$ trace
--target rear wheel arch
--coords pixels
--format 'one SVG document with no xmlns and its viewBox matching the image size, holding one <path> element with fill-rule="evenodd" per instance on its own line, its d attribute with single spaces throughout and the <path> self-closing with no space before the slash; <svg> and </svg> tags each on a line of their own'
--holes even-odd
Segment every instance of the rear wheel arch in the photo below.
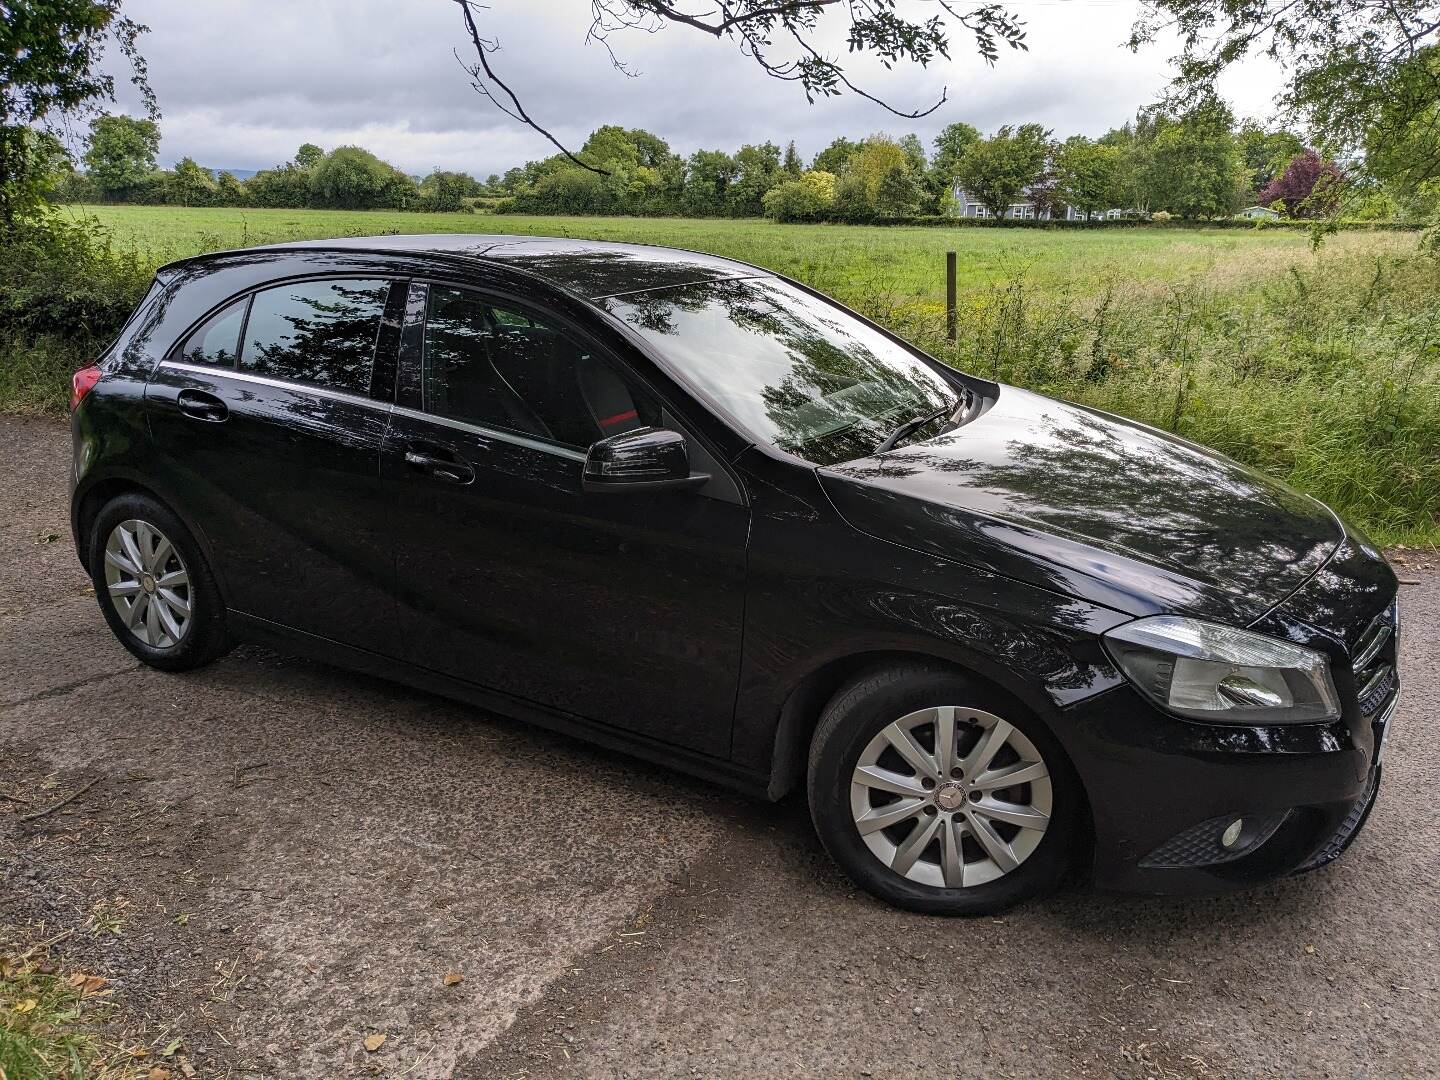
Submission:
<svg viewBox="0 0 1440 1080">
<path fill-rule="evenodd" d="M 83 567 L 89 572 L 89 556 L 94 523 L 104 507 L 117 498 L 131 494 L 141 495 L 154 500 L 179 519 L 183 523 L 209 563 L 223 593 L 223 582 L 207 536 L 191 517 L 173 500 L 151 486 L 127 476 L 112 476 L 98 481 L 84 491 L 77 501 L 74 510 L 74 527 L 77 550 Z"/>
</svg>

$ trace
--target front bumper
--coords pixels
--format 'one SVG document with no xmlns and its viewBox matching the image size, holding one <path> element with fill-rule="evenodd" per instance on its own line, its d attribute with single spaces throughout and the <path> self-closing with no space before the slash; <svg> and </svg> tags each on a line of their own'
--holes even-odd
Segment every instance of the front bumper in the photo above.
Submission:
<svg viewBox="0 0 1440 1080">
<path fill-rule="evenodd" d="M 1099 887 L 1151 893 L 1215 892 L 1241 887 L 1326 865 L 1344 853 L 1362 829 L 1379 792 L 1383 751 L 1400 693 L 1396 646 L 1398 623 L 1393 587 L 1371 591 L 1327 633 L 1295 617 L 1297 610 L 1310 615 L 1305 595 L 1255 628 L 1329 651 L 1345 714 L 1333 723 L 1252 728 L 1189 721 L 1158 711 L 1127 684 L 1067 709 L 1056 729 L 1087 790 L 1095 829 L 1094 876 Z M 1222 831 L 1238 818 L 1244 823 L 1239 839 L 1226 848 Z M 1378 627 L 1386 631 L 1381 647 L 1368 649 Z"/>
</svg>

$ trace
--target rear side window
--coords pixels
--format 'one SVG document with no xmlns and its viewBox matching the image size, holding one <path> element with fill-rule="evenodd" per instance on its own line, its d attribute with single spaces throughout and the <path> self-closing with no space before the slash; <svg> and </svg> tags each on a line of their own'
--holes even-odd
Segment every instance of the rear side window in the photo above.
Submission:
<svg viewBox="0 0 1440 1080">
<path fill-rule="evenodd" d="M 209 319 L 190 335 L 182 349 L 180 359 L 187 363 L 228 367 L 234 367 L 238 356 L 240 336 L 244 320 L 246 301 L 242 299 L 233 303 Z"/>
<path fill-rule="evenodd" d="M 389 289 L 389 281 L 376 279 L 351 279 L 297 282 L 257 292 L 252 298 L 240 360 L 240 369 L 277 378 L 361 394 L 369 391 L 376 341 Z"/>
</svg>

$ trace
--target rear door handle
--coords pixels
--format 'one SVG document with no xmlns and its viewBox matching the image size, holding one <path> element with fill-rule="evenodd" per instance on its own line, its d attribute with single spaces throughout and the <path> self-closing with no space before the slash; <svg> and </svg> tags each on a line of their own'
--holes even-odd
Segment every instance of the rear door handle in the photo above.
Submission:
<svg viewBox="0 0 1440 1080">
<path fill-rule="evenodd" d="M 414 446 L 407 448 L 403 460 L 410 467 L 442 481 L 458 484 L 467 484 L 473 481 L 475 474 L 473 468 L 451 451 L 433 447 Z"/>
<path fill-rule="evenodd" d="M 176 399 L 177 408 L 186 416 L 207 422 L 221 422 L 228 418 L 228 408 L 222 400 L 211 394 L 194 388 L 187 388 L 180 391 Z"/>
</svg>

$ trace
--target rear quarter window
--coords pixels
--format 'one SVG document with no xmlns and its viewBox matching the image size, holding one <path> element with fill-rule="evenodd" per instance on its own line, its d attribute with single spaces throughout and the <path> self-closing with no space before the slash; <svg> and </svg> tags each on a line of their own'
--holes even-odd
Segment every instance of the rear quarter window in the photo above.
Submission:
<svg viewBox="0 0 1440 1080">
<path fill-rule="evenodd" d="M 252 298 L 240 356 L 240 369 L 258 374 L 364 395 L 369 389 L 377 338 L 389 290 L 388 279 L 334 279 L 296 282 L 259 291 Z"/>
<path fill-rule="evenodd" d="M 233 303 L 212 317 L 189 335 L 179 352 L 178 359 L 188 363 L 224 367 L 234 367 L 238 358 L 240 339 L 248 298 Z"/>
</svg>

